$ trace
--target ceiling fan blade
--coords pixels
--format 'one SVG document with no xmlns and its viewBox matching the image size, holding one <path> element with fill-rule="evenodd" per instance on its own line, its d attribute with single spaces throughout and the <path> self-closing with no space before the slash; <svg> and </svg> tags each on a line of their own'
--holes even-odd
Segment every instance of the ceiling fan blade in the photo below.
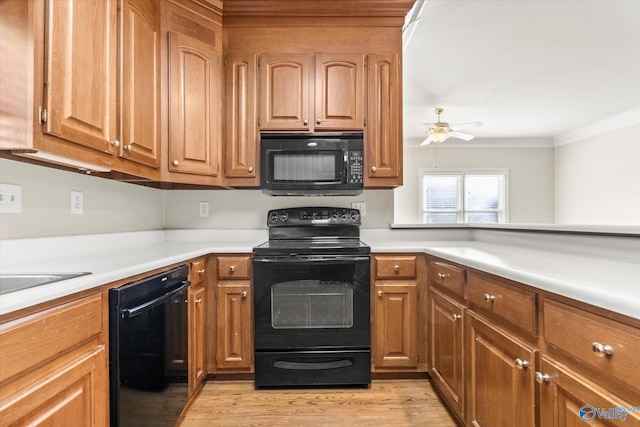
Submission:
<svg viewBox="0 0 640 427">
<path fill-rule="evenodd" d="M 430 144 L 433 140 L 432 141 L 431 137 L 427 137 L 420 145 L 420 146 L 424 146 Z"/>
<path fill-rule="evenodd" d="M 449 133 L 450 138 L 451 137 L 461 139 L 467 141 L 472 140 L 476 136 L 468 134 L 455 131 L 453 131 Z"/>
<path fill-rule="evenodd" d="M 483 122 L 479 121 L 473 121 L 475 122 L 470 122 L 451 126 L 451 129 L 455 131 L 469 128 L 474 127 L 483 126 Z"/>
</svg>

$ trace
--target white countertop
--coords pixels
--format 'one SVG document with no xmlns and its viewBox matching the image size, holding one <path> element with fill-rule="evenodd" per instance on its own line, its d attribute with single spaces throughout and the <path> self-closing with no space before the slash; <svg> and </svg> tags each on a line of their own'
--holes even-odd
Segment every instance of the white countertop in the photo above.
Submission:
<svg viewBox="0 0 640 427">
<path fill-rule="evenodd" d="M 243 232 L 203 230 L 167 230 L 163 231 L 90 236 L 2 241 L 0 267 L 1 273 L 22 272 L 64 272 L 91 271 L 89 275 L 11 293 L 0 295 L 0 315 L 94 287 L 120 280 L 211 253 L 250 253 L 253 247 L 266 240 L 266 232 L 261 230 Z M 423 252 L 561 295 L 640 319 L 640 264 L 634 253 L 628 260 L 615 259 L 556 250 L 551 247 L 545 249 L 471 240 L 428 240 L 413 232 L 410 238 L 392 231 L 388 233 L 363 233 L 363 240 L 372 247 L 372 252 Z M 97 245 L 93 241 L 99 242 L 100 249 L 94 249 Z M 402 237 L 396 241 L 393 236 Z"/>
</svg>

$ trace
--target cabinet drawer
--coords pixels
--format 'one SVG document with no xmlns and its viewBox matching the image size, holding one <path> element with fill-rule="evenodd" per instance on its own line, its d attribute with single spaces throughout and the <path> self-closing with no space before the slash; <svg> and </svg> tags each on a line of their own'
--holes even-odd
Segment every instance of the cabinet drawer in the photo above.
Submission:
<svg viewBox="0 0 640 427">
<path fill-rule="evenodd" d="M 543 307 L 544 313 L 543 332 L 546 343 L 594 368 L 605 376 L 614 378 L 638 389 L 640 382 L 640 372 L 638 368 L 638 356 L 640 352 L 640 330 L 556 301 L 545 299 Z"/>
<path fill-rule="evenodd" d="M 218 257 L 217 262 L 217 274 L 219 279 L 249 279 L 250 265 L 250 256 L 237 256 L 231 257 Z"/>
<path fill-rule="evenodd" d="M 375 255 L 376 267 L 375 275 L 376 279 L 414 279 L 416 276 L 416 256 L 381 256 Z"/>
<path fill-rule="evenodd" d="M 205 276 L 206 271 L 205 264 L 205 259 L 199 259 L 191 262 L 190 265 L 190 281 L 192 286 L 198 285 L 202 283 Z"/>
<path fill-rule="evenodd" d="M 492 314 L 500 320 L 508 323 L 516 328 L 525 332 L 533 336 L 537 336 L 536 323 L 536 296 L 534 292 L 527 291 L 519 288 L 487 279 L 471 273 L 472 274 L 468 274 L 466 288 L 466 299 L 476 307 Z"/>
<path fill-rule="evenodd" d="M 429 273 L 430 279 L 432 283 L 439 287 L 452 292 L 461 297 L 464 297 L 464 270 L 460 268 L 441 262 L 434 261 L 430 263 Z"/>
<path fill-rule="evenodd" d="M 30 370 L 38 365 L 58 356 L 102 333 L 102 303 L 100 294 L 71 302 L 0 325 L 0 382 L 14 375 Z"/>
</svg>

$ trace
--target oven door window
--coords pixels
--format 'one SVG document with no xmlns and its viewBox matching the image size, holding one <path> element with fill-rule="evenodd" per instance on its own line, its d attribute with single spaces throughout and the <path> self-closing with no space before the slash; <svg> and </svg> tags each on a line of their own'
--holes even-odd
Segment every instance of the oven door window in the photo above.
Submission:
<svg viewBox="0 0 640 427">
<path fill-rule="evenodd" d="M 343 282 L 329 282 L 317 280 L 299 280 L 288 282 L 276 283 L 271 287 L 272 315 L 272 328 L 277 329 L 309 329 L 332 328 L 351 328 L 353 324 L 353 288 L 351 284 Z"/>
</svg>

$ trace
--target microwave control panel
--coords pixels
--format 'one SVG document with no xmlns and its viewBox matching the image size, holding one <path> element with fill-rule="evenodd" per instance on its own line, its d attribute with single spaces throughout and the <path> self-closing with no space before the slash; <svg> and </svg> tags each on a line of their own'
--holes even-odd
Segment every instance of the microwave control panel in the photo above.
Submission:
<svg viewBox="0 0 640 427">
<path fill-rule="evenodd" d="M 363 151 L 349 151 L 349 176 L 348 183 L 363 183 Z"/>
</svg>

